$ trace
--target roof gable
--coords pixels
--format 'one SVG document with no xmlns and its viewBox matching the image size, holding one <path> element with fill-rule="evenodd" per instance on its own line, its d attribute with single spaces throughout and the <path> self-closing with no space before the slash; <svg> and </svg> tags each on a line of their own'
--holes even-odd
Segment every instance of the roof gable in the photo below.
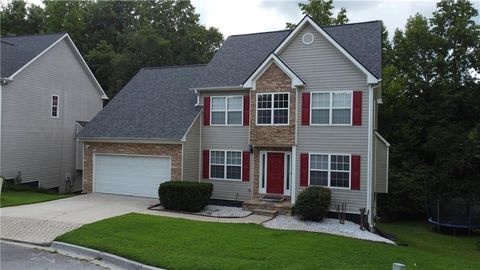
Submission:
<svg viewBox="0 0 480 270">
<path fill-rule="evenodd" d="M 245 82 L 242 87 L 249 88 L 255 90 L 256 86 L 256 80 L 261 77 L 264 72 L 273 64 L 277 65 L 291 80 L 291 87 L 293 88 L 305 85 L 305 82 L 290 68 L 276 55 L 273 52 L 256 70 Z"/>
<path fill-rule="evenodd" d="M 66 40 L 80 64 L 94 84 L 103 100 L 108 98 L 88 66 L 68 34 L 66 33 L 56 33 L 54 34 L 34 35 L 0 37 L 1 45 L 1 77 L 9 80 L 13 80 L 15 76 L 35 61 L 61 41 Z"/>
<path fill-rule="evenodd" d="M 374 74 L 364 65 L 372 65 L 371 69 L 375 69 L 378 73 L 380 70 L 376 68 L 376 64 L 381 65 L 381 56 L 377 59 L 368 55 L 368 46 L 357 46 L 354 44 L 360 42 L 350 35 L 354 33 L 352 26 L 354 25 L 358 26 L 355 30 L 361 33 L 358 28 L 360 24 L 341 25 L 326 27 L 324 28 L 330 28 L 330 30 L 325 30 L 321 27 L 309 16 L 305 16 L 302 20 L 288 36 L 277 47 L 274 52 L 276 54 L 280 54 L 288 45 L 301 31 L 308 23 L 321 34 L 358 68 L 367 75 L 367 79 L 368 83 L 377 83 L 380 76 L 380 74 Z M 373 59 L 370 61 L 365 61 L 365 63 L 361 63 L 354 55 L 363 56 L 364 60 Z M 342 46 L 337 39 L 346 43 Z M 378 41 L 381 42 L 381 37 L 380 35 Z M 379 47 L 379 53 L 381 53 L 381 47 Z M 381 23 L 379 33 L 381 34 Z M 349 51 L 344 47 L 347 47 L 351 50 Z M 364 34 L 368 34 L 367 30 Z M 368 36 L 364 39 L 368 40 Z M 360 51 L 362 49 L 367 52 Z M 348 29 L 343 27 L 348 26 Z"/>
</svg>

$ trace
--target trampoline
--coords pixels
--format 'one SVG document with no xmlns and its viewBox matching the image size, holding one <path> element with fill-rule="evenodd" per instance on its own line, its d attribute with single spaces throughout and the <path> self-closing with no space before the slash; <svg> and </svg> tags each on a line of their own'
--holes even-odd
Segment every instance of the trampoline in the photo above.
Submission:
<svg viewBox="0 0 480 270">
<path fill-rule="evenodd" d="M 436 226 L 439 231 L 443 228 L 447 228 L 455 230 L 458 229 L 466 230 L 470 233 L 472 229 L 476 229 L 480 228 L 480 201 L 469 200 L 462 198 L 454 198 L 450 199 L 441 199 L 429 200 L 428 205 L 428 221 L 432 224 Z"/>
</svg>

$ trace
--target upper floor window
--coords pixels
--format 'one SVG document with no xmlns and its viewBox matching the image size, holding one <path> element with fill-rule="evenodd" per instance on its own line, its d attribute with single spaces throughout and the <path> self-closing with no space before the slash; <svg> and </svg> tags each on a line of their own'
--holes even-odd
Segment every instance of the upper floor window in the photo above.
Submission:
<svg viewBox="0 0 480 270">
<path fill-rule="evenodd" d="M 52 96 L 51 105 L 51 117 L 54 118 L 58 118 L 59 112 L 59 96 L 55 95 Z"/>
<path fill-rule="evenodd" d="M 257 94 L 257 125 L 288 125 L 289 121 L 289 93 L 269 93 L 267 94 Z"/>
<path fill-rule="evenodd" d="M 316 124 L 327 125 L 331 124 L 336 125 L 351 125 L 352 121 L 352 91 L 345 92 L 335 91 L 333 92 L 316 92 L 312 93 L 311 104 L 311 124 Z"/>
<path fill-rule="evenodd" d="M 211 97 L 211 125 L 242 125 L 243 121 L 242 117 L 243 115 L 242 109 L 243 107 L 243 96 L 231 96 L 227 97 Z"/>
<path fill-rule="evenodd" d="M 310 154 L 310 185 L 314 185 L 330 187 L 345 188 L 350 188 L 350 155 L 340 155 L 318 154 Z"/>
<path fill-rule="evenodd" d="M 210 150 L 210 178 L 214 179 L 237 180 L 241 180 L 242 162 L 242 151 L 224 151 Z"/>
</svg>

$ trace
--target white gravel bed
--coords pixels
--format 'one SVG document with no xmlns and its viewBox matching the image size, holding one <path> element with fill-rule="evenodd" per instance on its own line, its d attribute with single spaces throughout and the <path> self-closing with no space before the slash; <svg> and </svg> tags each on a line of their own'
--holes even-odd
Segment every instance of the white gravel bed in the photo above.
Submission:
<svg viewBox="0 0 480 270">
<path fill-rule="evenodd" d="M 216 217 L 233 217 L 237 218 L 244 217 L 251 215 L 253 213 L 250 211 L 246 211 L 239 207 L 233 207 L 214 205 L 207 205 L 202 211 L 198 212 L 198 214 L 207 216 Z"/>
<path fill-rule="evenodd" d="M 324 233 L 371 241 L 380 242 L 391 244 L 396 244 L 390 240 L 368 231 L 367 230 L 363 231 L 359 229 L 359 225 L 349 221 L 345 221 L 345 224 L 340 224 L 338 219 L 331 219 L 327 218 L 320 222 L 304 221 L 295 216 L 277 216 L 277 217 L 264 223 L 263 226 L 273 229 L 303 231 Z"/>
</svg>

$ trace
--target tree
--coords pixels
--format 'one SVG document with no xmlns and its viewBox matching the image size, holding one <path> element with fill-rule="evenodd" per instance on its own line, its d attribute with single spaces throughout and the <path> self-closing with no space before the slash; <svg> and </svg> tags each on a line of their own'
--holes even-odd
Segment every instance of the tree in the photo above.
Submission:
<svg viewBox="0 0 480 270">
<path fill-rule="evenodd" d="M 324 26 L 333 25 L 344 24 L 348 22 L 347 11 L 343 6 L 334 18 L 332 10 L 336 7 L 333 6 L 333 0 L 309 0 L 308 3 L 300 3 L 298 4 L 303 14 L 312 17 L 315 22 L 320 25 Z M 296 24 L 291 23 L 287 23 L 287 28 L 291 29 L 295 28 Z"/>
<path fill-rule="evenodd" d="M 404 31 L 396 30 L 388 63 L 383 70 L 384 103 L 380 108 L 379 121 L 381 129 L 387 139 L 392 143 L 390 165 L 390 193 L 380 197 L 380 214 L 390 218 L 422 215 L 426 199 L 447 198 L 461 196 L 468 199 L 480 197 L 480 149 L 478 140 L 480 123 L 480 83 L 473 70 L 479 70 L 479 27 L 472 19 L 479 14 L 467 0 L 439 2 L 432 18 L 428 19 L 418 14 L 409 18 Z"/>
<path fill-rule="evenodd" d="M 31 34 L 40 33 L 44 32 L 44 17 L 43 9 L 35 4 L 27 5 L 25 1 L 22 0 L 10 2 L 6 5 L 2 5 L 2 10 L 0 11 L 1 35 L 18 34 Z"/>
</svg>

